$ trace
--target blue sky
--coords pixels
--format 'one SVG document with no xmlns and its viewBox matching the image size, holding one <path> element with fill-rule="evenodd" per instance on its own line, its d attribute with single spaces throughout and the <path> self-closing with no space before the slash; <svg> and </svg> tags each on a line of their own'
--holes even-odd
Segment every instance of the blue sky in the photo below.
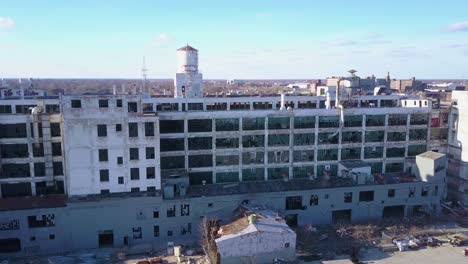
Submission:
<svg viewBox="0 0 468 264">
<path fill-rule="evenodd" d="M 142 56 L 146 57 L 149 78 L 172 78 L 175 72 L 175 50 L 187 43 L 199 49 L 200 69 L 206 79 L 223 78 L 277 79 L 296 78 L 321 78 L 345 74 L 348 69 L 355 68 L 361 76 L 371 75 L 384 76 L 388 70 L 395 78 L 468 78 L 468 0 L 425 1 L 419 0 L 387 0 L 267 1 L 258 0 L 216 1 L 142 1 L 106 1 L 102 0 L 86 1 L 44 1 L 0 0 L 0 77 L 67 78 L 132 78 L 141 76 Z"/>
</svg>

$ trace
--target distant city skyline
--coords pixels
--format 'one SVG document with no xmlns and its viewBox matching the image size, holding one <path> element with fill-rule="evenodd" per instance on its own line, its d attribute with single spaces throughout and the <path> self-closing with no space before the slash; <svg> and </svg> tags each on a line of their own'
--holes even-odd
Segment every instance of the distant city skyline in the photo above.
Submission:
<svg viewBox="0 0 468 264">
<path fill-rule="evenodd" d="M 389 70 L 392 78 L 447 79 L 468 79 L 468 2 L 464 0 L 453 0 L 430 2 L 420 0 L 408 1 L 387 1 L 377 2 L 368 0 L 344 1 L 238 1 L 232 2 L 216 1 L 76 1 L 14 1 L 0 0 L 0 77 L 11 78 L 25 77 L 42 78 L 137 78 L 141 77 L 142 57 L 146 57 L 149 79 L 173 78 L 176 70 L 175 50 L 188 43 L 199 50 L 200 70 L 206 79 L 321 79 L 331 76 L 346 75 L 348 69 L 355 68 L 362 77 L 374 74 L 378 77 L 384 77 Z"/>
</svg>

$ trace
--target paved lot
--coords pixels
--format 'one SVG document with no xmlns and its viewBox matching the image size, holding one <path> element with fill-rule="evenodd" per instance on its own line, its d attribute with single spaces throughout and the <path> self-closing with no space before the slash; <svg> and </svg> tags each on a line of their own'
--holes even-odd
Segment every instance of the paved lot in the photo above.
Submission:
<svg viewBox="0 0 468 264">
<path fill-rule="evenodd" d="M 405 263 L 420 264 L 418 263 L 425 264 L 429 263 L 434 264 L 443 264 L 447 263 L 454 264 L 468 264 L 468 257 L 464 256 L 462 247 L 453 247 L 449 245 L 445 244 L 439 247 L 433 248 L 426 248 L 415 251 L 396 252 L 385 255 L 385 254 L 378 251 L 371 251 L 361 260 L 365 263 L 380 264 L 401 264 Z"/>
</svg>

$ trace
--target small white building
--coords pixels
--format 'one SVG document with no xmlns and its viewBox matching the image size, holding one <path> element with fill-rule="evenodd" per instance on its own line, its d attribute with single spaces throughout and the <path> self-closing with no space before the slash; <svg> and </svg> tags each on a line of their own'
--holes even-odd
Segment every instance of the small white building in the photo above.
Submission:
<svg viewBox="0 0 468 264">
<path fill-rule="evenodd" d="M 282 260 L 290 261 L 295 259 L 296 239 L 296 233 L 286 224 L 285 220 L 276 213 L 270 210 L 259 207 L 240 207 L 240 217 L 234 221 L 221 227 L 217 233 L 221 236 L 215 240 L 219 255 L 223 264 L 236 263 L 272 263 L 275 258 L 284 259 Z"/>
</svg>

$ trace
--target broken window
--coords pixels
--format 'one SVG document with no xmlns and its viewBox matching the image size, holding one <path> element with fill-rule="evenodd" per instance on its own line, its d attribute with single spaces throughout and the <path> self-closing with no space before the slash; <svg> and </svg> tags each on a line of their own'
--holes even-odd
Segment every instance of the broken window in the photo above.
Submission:
<svg viewBox="0 0 468 264">
<path fill-rule="evenodd" d="M 123 157 L 117 157 L 117 164 L 120 164 L 118 165 L 123 164 Z"/>
<path fill-rule="evenodd" d="M 188 111 L 202 111 L 203 109 L 203 103 L 188 103 L 188 108 L 187 106 Z"/>
<path fill-rule="evenodd" d="M 130 175 L 131 180 L 139 180 L 140 176 L 139 178 L 139 168 L 130 168 Z"/>
<path fill-rule="evenodd" d="M 385 124 L 385 115 L 366 115 L 366 127 L 373 126 L 384 126 Z"/>
<path fill-rule="evenodd" d="M 410 129 L 409 132 L 409 140 L 416 141 L 426 141 L 427 139 L 427 129 Z"/>
<path fill-rule="evenodd" d="M 194 138 L 188 138 L 188 149 L 191 150 L 212 149 L 212 137 L 196 137 Z"/>
<path fill-rule="evenodd" d="M 159 111 L 177 111 L 179 110 L 179 106 L 178 103 L 161 103 L 156 105 L 156 110 Z"/>
<path fill-rule="evenodd" d="M 231 118 L 227 119 L 216 119 L 215 123 L 216 131 L 238 131 L 239 129 L 239 119 L 235 118 Z"/>
<path fill-rule="evenodd" d="M 269 151 L 268 154 L 268 163 L 288 163 L 289 161 L 289 151 L 285 150 L 281 151 Z"/>
<path fill-rule="evenodd" d="M 188 132 L 211 132 L 212 130 L 212 119 L 195 119 L 191 120 L 188 120 Z"/>
<path fill-rule="evenodd" d="M 107 135 L 107 125 L 103 124 L 98 124 L 97 127 L 97 131 L 98 137 L 106 137 Z"/>
<path fill-rule="evenodd" d="M 391 126 L 406 126 L 407 122 L 407 114 L 390 114 L 388 118 L 388 125 Z"/>
<path fill-rule="evenodd" d="M 155 148 L 153 147 L 146 147 L 145 149 L 146 159 L 154 159 L 155 157 Z"/>
<path fill-rule="evenodd" d="M 172 133 L 183 133 L 184 131 L 184 120 L 160 120 L 159 124 L 160 126 L 160 132 L 161 134 Z"/>
<path fill-rule="evenodd" d="M 155 225 L 153 229 L 154 229 L 153 231 L 154 237 L 159 237 L 160 235 L 160 230 L 159 225 Z"/>
<path fill-rule="evenodd" d="M 106 195 L 104 194 L 110 194 L 110 190 L 108 189 L 102 189 L 100 192 L 100 194 Z"/>
<path fill-rule="evenodd" d="M 146 170 L 146 178 L 149 179 L 155 179 L 155 167 L 147 167 Z"/>
<path fill-rule="evenodd" d="M 403 172 L 404 166 L 404 164 L 402 163 L 387 163 L 385 166 L 385 172 Z"/>
<path fill-rule="evenodd" d="M 119 178 L 118 176 L 118 184 L 124 184 L 124 177 L 120 176 Z"/>
<path fill-rule="evenodd" d="M 168 208 L 167 211 L 167 217 L 175 217 L 176 215 L 176 208 L 174 204 L 173 206 Z"/>
<path fill-rule="evenodd" d="M 29 163 L 4 163 L 0 172 L 1 179 L 2 178 L 17 178 L 30 177 L 30 170 Z"/>
<path fill-rule="evenodd" d="M 339 135 L 337 132 L 337 134 L 330 132 L 328 133 L 319 133 L 318 136 L 318 144 L 338 144 L 339 139 Z"/>
<path fill-rule="evenodd" d="M 150 136 L 154 136 L 154 123 L 152 122 L 145 122 L 145 136 L 149 137 Z"/>
<path fill-rule="evenodd" d="M 268 146 L 289 146 L 289 134 L 271 134 L 269 135 L 268 136 Z"/>
<path fill-rule="evenodd" d="M 264 152 L 245 152 L 243 153 L 242 154 L 242 163 L 245 164 L 263 164 L 264 162 Z"/>
<path fill-rule="evenodd" d="M 371 172 L 372 174 L 377 173 L 382 173 L 382 170 L 383 166 L 382 162 L 377 162 L 373 163 L 370 163 L 371 167 Z"/>
<path fill-rule="evenodd" d="M 409 198 L 414 197 L 415 197 L 415 187 L 410 187 L 409 189 L 409 193 L 408 197 L 411 197 Z"/>
<path fill-rule="evenodd" d="M 189 155 L 188 158 L 188 164 L 189 168 L 206 167 L 212 167 L 213 165 L 212 155 Z"/>
<path fill-rule="evenodd" d="M 216 166 L 224 166 L 235 165 L 239 165 L 239 155 L 235 154 L 237 155 L 217 155 L 216 158 Z"/>
<path fill-rule="evenodd" d="M 362 202 L 369 202 L 374 200 L 374 191 L 361 191 L 359 194 L 359 201 Z"/>
<path fill-rule="evenodd" d="M 139 149 L 137 148 L 130 148 L 129 151 L 129 156 L 130 160 L 138 160 L 139 158 Z"/>
<path fill-rule="evenodd" d="M 133 193 L 137 193 L 141 190 L 140 189 L 139 187 L 135 187 L 131 188 L 130 192 Z"/>
<path fill-rule="evenodd" d="M 242 129 L 245 130 L 264 130 L 265 128 L 265 118 L 243 118 L 242 121 Z"/>
<path fill-rule="evenodd" d="M 98 102 L 99 108 L 108 108 L 108 100 L 104 99 L 100 99 Z"/>
<path fill-rule="evenodd" d="M 211 171 L 207 172 L 193 172 L 188 174 L 190 183 L 190 185 L 200 185 L 209 184 L 213 183 L 213 175 Z"/>
<path fill-rule="evenodd" d="M 295 117 L 294 120 L 294 128 L 296 129 L 315 128 L 315 116 L 308 116 L 306 117 Z"/>
<path fill-rule="evenodd" d="M 391 198 L 395 197 L 396 190 L 394 189 L 389 189 L 388 192 L 388 197 Z"/>
<path fill-rule="evenodd" d="M 265 172 L 263 168 L 251 168 L 247 169 L 243 169 L 242 172 L 242 181 L 262 181 L 264 180 Z"/>
<path fill-rule="evenodd" d="M 353 193 L 351 192 L 345 192 L 344 195 L 344 203 L 352 203 Z"/>
<path fill-rule="evenodd" d="M 286 210 L 299 210 L 303 209 L 302 202 L 302 196 L 288 196 L 290 197 L 286 197 L 286 207 L 285 205 Z"/>
<path fill-rule="evenodd" d="M 26 158 L 29 156 L 28 145 L 29 144 L 3 144 L 1 145 L 0 146 L 0 151 L 2 155 L 2 159 Z M 44 154 L 41 155 L 44 156 Z"/>
<path fill-rule="evenodd" d="M 35 105 L 16 105 L 15 109 L 17 114 L 29 114 L 31 113 L 31 109 L 35 107 Z"/>
<path fill-rule="evenodd" d="M 51 105 L 47 104 L 46 107 L 46 113 L 60 113 L 60 106 L 55 104 L 53 105 Z"/>
<path fill-rule="evenodd" d="M 298 108 L 301 109 L 313 109 L 317 108 L 317 103 L 312 101 L 299 101 L 298 104 Z"/>
<path fill-rule="evenodd" d="M 302 150 L 298 151 L 294 151 L 293 154 L 293 161 L 296 162 L 301 162 L 314 161 L 314 150 Z"/>
<path fill-rule="evenodd" d="M 0 105 L 0 114 L 5 114 L 12 113 L 12 109 L 11 105 Z"/>
<path fill-rule="evenodd" d="M 61 161 L 57 162 L 53 162 L 53 175 L 55 176 L 59 176 L 63 175 L 63 165 Z"/>
<path fill-rule="evenodd" d="M 289 129 L 290 127 L 290 118 L 288 117 L 270 117 L 272 118 L 268 118 L 268 128 L 269 130 L 284 129 Z"/>
<path fill-rule="evenodd" d="M 59 142 L 53 142 L 52 145 L 52 155 L 55 156 L 61 156 L 62 154 L 61 143 Z"/>
<path fill-rule="evenodd" d="M 395 142 L 396 141 L 406 141 L 406 132 L 388 132 L 387 135 L 387 141 L 391 141 Z"/>
<path fill-rule="evenodd" d="M 378 158 L 382 158 L 383 156 L 383 147 L 365 147 L 364 150 L 364 158 L 367 159 Z"/>
<path fill-rule="evenodd" d="M 166 139 L 160 139 L 160 150 L 161 152 L 178 151 L 183 151 L 185 147 L 184 144 L 184 138 L 168 138 Z"/>
<path fill-rule="evenodd" d="M 427 146 L 425 145 L 412 145 L 408 146 L 408 156 L 415 156 L 420 154 L 426 152 Z"/>
<path fill-rule="evenodd" d="M 161 167 L 162 170 L 173 169 L 178 169 L 185 168 L 185 156 L 170 156 L 168 157 L 160 157 L 160 161 Z"/>
<path fill-rule="evenodd" d="M 122 125 L 120 124 L 116 124 L 115 128 L 116 132 L 121 132 L 122 130 Z"/>
<path fill-rule="evenodd" d="M 34 144 L 32 145 L 33 153 L 33 157 L 44 157 L 44 150 L 43 143 L 38 143 L 40 144 Z"/>
<path fill-rule="evenodd" d="M 310 178 L 314 177 L 314 166 L 303 166 L 299 167 L 293 167 L 293 178 L 296 179 L 306 178 Z"/>
<path fill-rule="evenodd" d="M 71 100 L 71 107 L 74 108 L 81 108 L 81 100 L 75 99 L 73 100 Z"/>
<path fill-rule="evenodd" d="M 427 125 L 428 123 L 428 114 L 411 114 L 410 121 L 410 125 Z"/>
<path fill-rule="evenodd" d="M 387 148 L 386 151 L 386 157 L 388 158 L 401 157 L 405 157 L 405 149 L 404 147 L 402 148 Z"/>
<path fill-rule="evenodd" d="M 350 132 L 342 132 L 342 142 L 343 144 L 348 143 L 361 143 L 362 141 L 362 133 L 359 131 L 352 131 Z"/>
<path fill-rule="evenodd" d="M 253 102 L 253 109 L 258 110 L 268 109 L 272 109 L 272 103 L 266 102 Z"/>
<path fill-rule="evenodd" d="M 19 123 L 17 124 L 0 124 L 0 138 L 26 138 L 27 136 L 27 131 L 26 127 L 27 127 L 25 123 Z"/>
<path fill-rule="evenodd" d="M 342 148 L 341 151 L 341 160 L 359 159 L 361 159 L 361 149 L 360 147 L 358 148 Z"/>
<path fill-rule="evenodd" d="M 220 138 L 216 139 L 216 147 L 217 149 L 230 148 L 238 148 L 239 146 L 239 138 Z"/>
<path fill-rule="evenodd" d="M 60 123 L 50 123 L 51 136 L 54 137 L 59 137 L 61 136 L 61 132 Z"/>
<path fill-rule="evenodd" d="M 264 135 L 251 135 L 247 136 L 243 136 L 242 139 L 242 144 L 244 148 L 260 147 L 264 147 Z"/>
<path fill-rule="evenodd" d="M 366 131 L 365 134 L 365 142 L 383 142 L 384 140 L 384 131 Z"/>
<path fill-rule="evenodd" d="M 310 206 L 314 206 L 318 205 L 319 201 L 319 199 L 318 195 L 314 194 L 312 194 L 310 200 Z"/>
<path fill-rule="evenodd" d="M 109 170 L 105 169 L 101 169 L 100 172 L 100 182 L 109 182 Z"/>
<path fill-rule="evenodd" d="M 232 171 L 234 172 L 220 172 L 216 173 L 216 183 L 220 183 L 235 182 L 239 182 L 239 173 L 236 171 Z"/>
<path fill-rule="evenodd" d="M 122 107 L 122 99 L 117 99 L 116 102 L 116 107 Z"/>
<path fill-rule="evenodd" d="M 181 216 L 189 216 L 190 214 L 190 205 L 188 204 L 182 204 L 180 205 L 181 211 Z"/>
<path fill-rule="evenodd" d="M 230 103 L 230 110 L 246 110 L 250 109 L 250 103 L 248 102 L 232 102 L 234 103 Z"/>
<path fill-rule="evenodd" d="M 319 128 L 338 128 L 339 126 L 339 117 L 337 116 L 319 116 Z"/>
<path fill-rule="evenodd" d="M 128 123 L 129 135 L 129 137 L 138 137 L 138 123 Z"/>
<path fill-rule="evenodd" d="M 268 175 L 268 180 L 281 180 L 289 178 L 289 168 L 287 167 L 282 167 L 280 168 L 269 168 L 267 169 Z"/>
<path fill-rule="evenodd" d="M 428 196 L 429 189 L 428 186 L 423 186 L 421 190 L 421 196 L 424 197 Z"/>
<path fill-rule="evenodd" d="M 99 155 L 99 161 L 102 162 L 107 162 L 108 160 L 108 150 L 106 149 L 99 149 L 98 153 Z"/>
<path fill-rule="evenodd" d="M 158 209 L 154 209 L 153 212 L 153 217 L 154 219 L 159 218 L 159 210 Z"/>
<path fill-rule="evenodd" d="M 128 102 L 128 112 L 130 113 L 134 113 L 138 112 L 138 106 L 137 102 Z"/>
<path fill-rule="evenodd" d="M 360 127 L 362 126 L 362 122 L 363 118 L 361 115 L 349 115 L 344 116 L 344 127 Z"/>
<path fill-rule="evenodd" d="M 37 177 L 45 176 L 45 163 L 43 162 L 37 162 L 35 163 L 34 164 L 34 176 Z"/>
<path fill-rule="evenodd" d="M 152 193 L 156 192 L 156 187 L 154 186 L 148 186 L 147 188 L 147 192 L 152 192 Z"/>
<path fill-rule="evenodd" d="M 142 228 L 140 227 L 133 227 L 132 229 L 133 235 L 133 239 L 141 239 L 142 237 Z"/>
<path fill-rule="evenodd" d="M 338 149 L 320 149 L 318 150 L 317 159 L 318 161 L 331 160 L 337 160 L 338 156 Z"/>
<path fill-rule="evenodd" d="M 30 228 L 34 228 L 51 227 L 55 226 L 55 215 L 53 214 L 46 214 L 44 215 L 28 216 L 28 227 Z"/>
<path fill-rule="evenodd" d="M 315 139 L 315 133 L 307 133 L 305 134 L 294 134 L 294 144 L 295 146 L 314 145 Z"/>
</svg>

